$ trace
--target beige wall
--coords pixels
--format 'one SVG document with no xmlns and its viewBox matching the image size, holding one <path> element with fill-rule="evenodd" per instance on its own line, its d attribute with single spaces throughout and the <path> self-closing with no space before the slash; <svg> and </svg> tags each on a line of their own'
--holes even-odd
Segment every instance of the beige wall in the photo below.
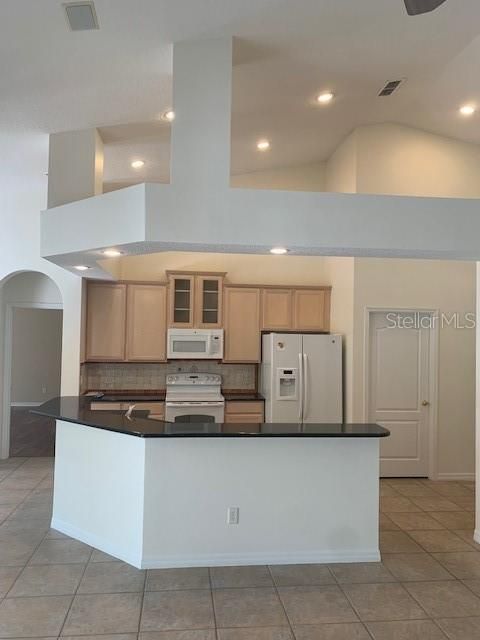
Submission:
<svg viewBox="0 0 480 640">
<path fill-rule="evenodd" d="M 259 189 L 274 189 L 294 191 L 325 191 L 325 176 L 326 164 L 322 162 L 312 164 L 268 170 L 258 171 L 242 174 L 232 175 L 230 181 L 231 187 Z"/>
<path fill-rule="evenodd" d="M 343 141 L 329 159 L 326 166 L 326 190 L 334 192 L 367 193 L 420 196 L 480 198 L 480 146 L 440 136 L 402 125 L 386 123 L 359 127 Z"/>
<path fill-rule="evenodd" d="M 49 309 L 13 308 L 11 402 L 17 404 L 39 402 L 45 401 L 60 394 L 61 353 L 62 343 L 62 311 Z"/>
<path fill-rule="evenodd" d="M 355 262 L 353 258 L 332 257 L 325 259 L 326 280 L 332 287 L 331 310 L 331 332 L 342 334 L 344 349 L 343 373 L 344 381 L 344 419 L 350 423 L 353 419 L 353 348 L 354 326 L 354 266 Z"/>
<path fill-rule="evenodd" d="M 139 256 L 131 256 L 102 262 L 120 279 L 130 280 L 166 281 L 165 270 L 217 271 L 226 272 L 228 281 L 233 283 L 260 284 L 328 284 L 325 268 L 325 257 L 254 255 L 182 252 L 166 252 Z"/>
<path fill-rule="evenodd" d="M 447 313 L 456 312 L 463 314 L 475 311 L 475 263 L 470 262 L 382 259 L 355 259 L 354 296 L 353 376 L 354 382 L 353 405 L 353 420 L 364 420 L 365 307 L 391 308 L 425 308 Z M 458 329 L 447 327 L 439 330 L 438 411 L 438 473 L 443 474 L 465 474 L 474 473 L 475 403 L 475 329 Z"/>
<path fill-rule="evenodd" d="M 375 193 L 399 195 L 480 198 L 480 145 L 466 143 L 397 124 L 381 124 L 361 127 L 357 131 L 357 191 L 364 193 Z"/>
</svg>

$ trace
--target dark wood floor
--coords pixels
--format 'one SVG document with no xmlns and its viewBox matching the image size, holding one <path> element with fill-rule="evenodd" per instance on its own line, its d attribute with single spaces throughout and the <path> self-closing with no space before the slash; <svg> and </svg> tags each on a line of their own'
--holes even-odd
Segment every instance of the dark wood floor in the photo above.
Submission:
<svg viewBox="0 0 480 640">
<path fill-rule="evenodd" d="M 10 437 L 10 457 L 45 457 L 54 456 L 55 446 L 55 420 L 48 418 L 31 414 L 28 408 L 22 407 L 11 407 L 11 414 Z"/>
</svg>

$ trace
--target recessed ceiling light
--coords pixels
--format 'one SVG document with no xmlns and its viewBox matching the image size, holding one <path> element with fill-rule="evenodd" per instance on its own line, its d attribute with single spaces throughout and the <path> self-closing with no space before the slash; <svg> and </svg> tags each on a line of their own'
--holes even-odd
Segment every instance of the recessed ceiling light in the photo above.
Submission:
<svg viewBox="0 0 480 640">
<path fill-rule="evenodd" d="M 472 105 L 463 105 L 459 110 L 460 114 L 464 116 L 469 116 L 474 114 L 476 110 L 474 106 Z"/>
<path fill-rule="evenodd" d="M 257 149 L 261 151 L 265 151 L 269 149 L 270 147 L 270 143 L 268 140 L 264 139 L 257 142 Z"/>
<path fill-rule="evenodd" d="M 288 253 L 288 249 L 284 247 L 272 247 L 274 248 L 270 249 L 270 253 L 274 254 L 275 255 L 284 255 Z"/>
<path fill-rule="evenodd" d="M 89 269 L 90 269 L 90 267 L 85 265 L 78 265 L 74 267 L 74 268 L 79 271 L 85 271 Z"/>
<path fill-rule="evenodd" d="M 317 101 L 321 104 L 328 104 L 333 99 L 334 95 L 332 92 L 328 91 L 324 92 L 323 92 L 317 96 Z"/>
<path fill-rule="evenodd" d="M 164 120 L 168 122 L 172 122 L 175 118 L 175 112 L 171 109 L 164 112 L 161 117 Z"/>
<path fill-rule="evenodd" d="M 117 257 L 122 255 L 122 252 L 118 250 L 114 249 L 107 249 L 102 252 L 103 254 L 104 255 L 108 257 Z"/>
<path fill-rule="evenodd" d="M 141 160 L 136 160 L 131 163 L 131 167 L 135 169 L 137 169 L 142 167 L 145 165 L 145 161 Z"/>
</svg>

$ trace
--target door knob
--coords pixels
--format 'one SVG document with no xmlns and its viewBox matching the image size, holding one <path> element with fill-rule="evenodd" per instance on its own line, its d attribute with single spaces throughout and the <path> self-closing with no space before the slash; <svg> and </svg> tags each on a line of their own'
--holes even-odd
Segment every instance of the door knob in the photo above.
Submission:
<svg viewBox="0 0 480 640">
<path fill-rule="evenodd" d="M 424 406 L 425 407 L 430 405 L 430 402 L 426 400 L 423 400 L 422 402 L 422 406 Z"/>
</svg>

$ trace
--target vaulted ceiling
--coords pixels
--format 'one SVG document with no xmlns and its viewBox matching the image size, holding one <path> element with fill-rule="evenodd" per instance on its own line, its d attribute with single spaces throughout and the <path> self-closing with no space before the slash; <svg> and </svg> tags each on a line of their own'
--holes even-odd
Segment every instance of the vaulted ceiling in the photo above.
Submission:
<svg viewBox="0 0 480 640">
<path fill-rule="evenodd" d="M 142 179 L 168 178 L 169 126 L 158 118 L 171 104 L 171 43 L 180 40 L 228 35 L 237 36 L 234 66 L 232 133 L 232 172 L 236 173 L 324 160 L 349 132 L 360 124 L 394 121 L 471 142 L 480 143 L 480 113 L 469 119 L 458 116 L 458 107 L 465 102 L 480 103 L 478 64 L 480 57 L 480 3 L 476 0 L 448 0 L 436 12 L 415 18 L 407 16 L 402 0 L 143 0 L 95 0 L 100 30 L 73 33 L 68 29 L 60 0 L 2 0 L 0 8 L 0 131 L 53 132 L 99 126 L 107 144 L 108 179 L 126 181 L 139 178 L 129 166 L 135 155 L 147 160 Z M 407 79 L 389 99 L 376 95 L 388 80 Z M 319 107 L 314 98 L 322 89 L 331 89 L 336 95 L 331 105 Z M 273 145 L 268 153 L 259 154 L 254 144 L 259 137 L 268 137 Z"/>
</svg>

